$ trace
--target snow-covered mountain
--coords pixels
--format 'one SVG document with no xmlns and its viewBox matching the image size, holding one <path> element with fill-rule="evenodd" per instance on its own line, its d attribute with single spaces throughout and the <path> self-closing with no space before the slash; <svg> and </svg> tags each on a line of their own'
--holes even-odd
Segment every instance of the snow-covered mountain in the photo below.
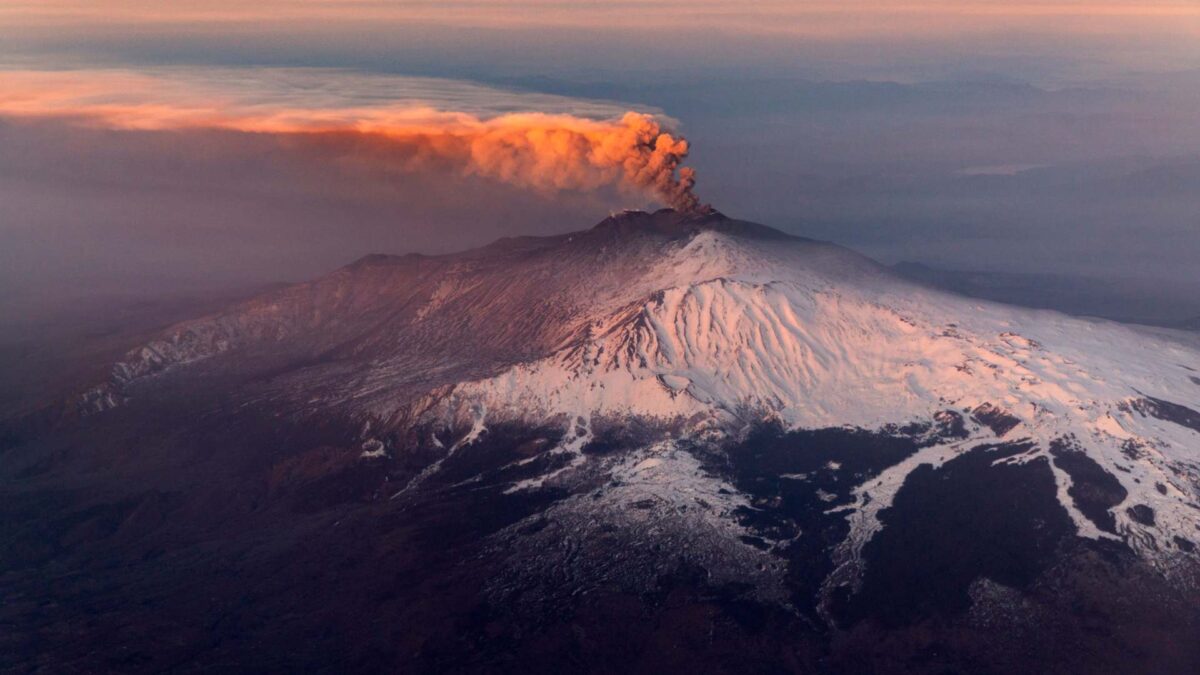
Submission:
<svg viewBox="0 0 1200 675">
<path fill-rule="evenodd" d="M 1051 462 L 1062 505 L 1086 536 L 1123 538 L 1145 555 L 1168 556 L 1182 552 L 1173 539 L 1196 539 L 1200 524 L 1200 362 L 1200 343 L 1194 337 L 964 299 L 898 280 L 868 260 L 832 245 L 800 239 L 712 213 L 695 217 L 664 211 L 617 214 L 586 233 L 547 239 L 506 240 L 467 256 L 368 258 L 328 278 L 284 290 L 218 315 L 182 324 L 114 366 L 114 385 L 128 385 L 163 370 L 217 355 L 264 347 L 335 355 L 330 366 L 303 369 L 277 393 L 307 407 L 340 410 L 377 430 L 416 420 L 438 427 L 430 441 L 461 448 L 496 422 L 561 425 L 571 439 L 548 452 L 575 452 L 592 438 L 591 420 L 635 418 L 664 429 L 663 438 L 736 436 L 754 423 L 776 419 L 787 429 L 851 427 L 873 430 L 931 423 L 946 413 L 968 417 L 969 435 L 929 446 L 885 477 L 884 485 L 861 487 L 855 519 L 864 527 L 920 462 L 940 463 L 980 443 L 1025 438 L 1036 445 L 1020 461 L 1048 455 L 1058 444 L 1084 454 L 1121 484 L 1127 503 L 1154 510 L 1153 525 L 1123 508 L 1113 508 L 1113 524 L 1090 521 L 1069 495 L 1073 478 Z"/>
<path fill-rule="evenodd" d="M 871 622 L 892 626 L 932 615 L 1055 627 L 1047 636 L 1076 630 L 1046 614 L 1068 591 L 1038 591 L 1102 552 L 1142 571 L 1118 593 L 1197 593 L 1200 536 L 1200 342 L 1194 334 L 1142 328 L 967 299 L 906 281 L 852 251 L 709 213 L 664 212 L 615 214 L 590 230 L 560 237 L 506 239 L 478 250 L 446 256 L 371 256 L 333 273 L 170 328 L 114 365 L 111 379 L 87 390 L 77 404 L 89 421 L 192 390 L 220 389 L 219 416 L 249 409 L 300 428 L 344 425 L 334 440 L 275 466 L 272 480 L 305 483 L 354 472 L 349 498 L 402 509 L 450 494 L 491 494 L 495 505 L 545 502 L 486 535 L 483 551 L 497 565 L 481 593 L 523 616 L 544 616 L 614 583 L 626 592 L 647 593 L 682 564 L 702 569 L 710 586 L 748 585 L 747 597 L 833 631 Z M 1187 601 L 1179 627 L 1197 618 Z"/>
</svg>

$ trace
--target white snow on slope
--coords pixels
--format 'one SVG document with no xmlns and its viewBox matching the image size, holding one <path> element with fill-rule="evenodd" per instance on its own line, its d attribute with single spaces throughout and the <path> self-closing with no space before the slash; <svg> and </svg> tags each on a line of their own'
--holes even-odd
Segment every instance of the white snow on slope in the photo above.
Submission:
<svg viewBox="0 0 1200 675">
<path fill-rule="evenodd" d="M 992 406 L 1021 421 L 999 438 L 984 424 L 972 425 L 970 440 L 921 453 L 941 463 L 982 443 L 1028 439 L 1046 453 L 1051 441 L 1068 436 L 1130 493 L 1115 511 L 1118 535 L 1150 558 L 1179 552 L 1173 537 L 1195 540 L 1200 532 L 1200 432 L 1146 415 L 1133 402 L 1148 396 L 1200 410 L 1200 348 L 1195 337 L 970 300 L 901 281 L 861 257 L 836 247 L 798 240 L 742 236 L 699 227 L 664 237 L 587 233 L 533 246 L 499 266 L 481 265 L 488 251 L 476 252 L 422 277 L 409 262 L 347 268 L 322 281 L 287 291 L 287 302 L 272 300 L 178 326 L 115 366 L 113 382 L 89 392 L 83 404 L 98 411 L 121 404 L 125 392 L 120 385 L 196 361 L 237 351 L 256 342 L 320 354 L 350 338 L 354 345 L 352 370 L 302 371 L 270 390 L 268 395 L 293 396 L 308 411 L 333 411 L 366 420 L 411 422 L 408 412 L 428 410 L 424 418 L 463 433 L 445 452 L 452 454 L 496 421 L 517 420 L 574 427 L 552 452 L 570 455 L 563 476 L 588 464 L 582 448 L 593 438 L 594 422 L 632 416 L 666 422 L 672 432 L 719 441 L 768 416 L 794 428 L 853 426 L 871 429 L 931 419 L 938 411 L 954 410 L 966 417 L 980 406 Z M 500 374 L 477 381 L 437 380 L 445 355 L 422 352 L 465 316 L 482 342 L 513 342 L 550 335 L 536 353 L 550 355 L 511 366 L 530 352 L 492 353 L 479 371 Z M 877 520 L 918 460 L 889 469 L 879 485 L 859 490 L 857 505 L 846 512 L 853 528 L 848 546 L 860 546 L 878 530 Z M 1071 477 L 1054 466 L 1059 495 L 1083 536 L 1106 537 L 1073 506 Z M 413 301 L 412 323 L 377 323 L 377 317 Z M 1156 522 L 1148 526 L 1129 516 L 1126 506 L 1151 506 Z M 410 326 L 434 326 L 426 341 L 413 344 Z M 512 490 L 531 489 L 558 476 L 542 476 L 512 485 Z M 435 462 L 408 485 L 414 489 L 441 466 Z M 416 283 L 429 283 L 428 294 L 411 292 Z M 354 343 L 361 332 L 374 339 Z"/>
<path fill-rule="evenodd" d="M 784 604 L 788 602 L 783 580 L 785 565 L 778 557 L 747 543 L 741 538 L 752 533 L 738 522 L 733 513 L 750 506 L 749 501 L 731 485 L 708 475 L 694 456 L 668 441 L 637 449 L 631 453 L 597 460 L 602 466 L 590 469 L 605 476 L 603 489 L 590 490 L 565 499 L 535 517 L 546 528 L 531 534 L 527 531 L 532 520 L 522 520 L 495 535 L 500 542 L 516 540 L 519 545 L 496 546 L 493 553 L 515 555 L 507 565 L 516 578 L 501 577 L 492 581 L 492 590 L 526 579 L 549 578 L 565 581 L 557 586 L 584 595 L 599 587 L 618 584 L 631 591 L 652 587 L 659 581 L 659 575 L 669 574 L 681 556 L 704 568 L 713 583 L 752 584 L 759 599 Z M 621 575 L 613 575 L 613 562 L 620 563 Z M 546 556 L 548 549 L 564 552 L 559 556 Z M 658 543 L 654 547 L 643 545 L 648 539 Z M 511 596 L 495 598 L 509 603 Z"/>
<path fill-rule="evenodd" d="M 1127 403 L 1145 395 L 1200 409 L 1200 389 L 1188 375 L 1200 370 L 1200 349 L 1184 336 L 965 299 L 875 275 L 840 275 L 836 267 L 814 270 L 811 260 L 795 258 L 787 243 L 750 241 L 705 230 L 645 274 L 662 289 L 595 321 L 585 337 L 543 360 L 516 366 L 493 378 L 458 385 L 453 399 L 483 405 L 496 417 L 535 418 L 633 415 L 687 421 L 694 429 L 714 424 L 730 430 L 769 413 L 794 428 L 853 426 L 866 428 L 927 419 L 940 410 L 970 411 L 983 404 L 995 405 L 1022 420 L 1003 439 L 1030 438 L 1045 452 L 1052 440 L 1068 435 L 1130 492 L 1116 516 L 1119 531 L 1147 556 L 1155 555 L 1156 543 L 1176 535 L 1194 540 L 1200 520 L 1200 432 L 1131 411 Z M 1102 536 L 1066 495 L 1071 478 L 1056 467 L 1061 499 L 1084 536 Z M 904 478 L 899 474 L 872 492 L 874 513 L 888 504 Z M 1157 512 L 1155 527 L 1130 520 L 1124 506 L 1145 503 Z M 860 514 L 860 532 L 870 536 L 870 514 Z M 1141 449 L 1136 457 L 1122 451 L 1131 443 Z M 962 444 L 953 452 L 965 452 L 973 445 Z"/>
</svg>

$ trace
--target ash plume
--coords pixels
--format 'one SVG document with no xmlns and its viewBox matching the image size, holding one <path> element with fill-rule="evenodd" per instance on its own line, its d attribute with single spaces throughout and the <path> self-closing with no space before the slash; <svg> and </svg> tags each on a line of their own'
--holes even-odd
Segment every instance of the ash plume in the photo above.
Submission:
<svg viewBox="0 0 1200 675">
<path fill-rule="evenodd" d="M 499 128 L 472 140 L 472 170 L 518 184 L 528 182 L 531 187 L 543 187 L 547 180 L 558 187 L 592 189 L 615 182 L 622 187 L 651 194 L 664 203 L 678 210 L 692 211 L 699 201 L 693 196 L 694 171 L 681 165 L 690 148 L 687 141 L 664 130 L 657 120 L 646 114 L 628 112 L 619 121 L 584 124 L 572 119 L 545 119 L 545 123 L 527 126 L 519 121 L 511 125 L 501 120 Z"/>
<path fill-rule="evenodd" d="M 87 74 L 6 71 L 6 89 L 0 93 L 0 115 L 27 117 L 64 117 L 112 129 L 155 131 L 212 129 L 261 134 L 280 134 L 331 152 L 337 162 L 380 161 L 405 171 L 450 171 L 492 179 L 524 189 L 550 193 L 562 190 L 591 191 L 612 186 L 629 195 L 645 196 L 682 211 L 695 211 L 699 203 L 693 192 L 694 172 L 683 164 L 690 146 L 684 137 L 671 133 L 662 118 L 637 111 L 602 119 L 565 113 L 509 113 L 492 116 L 442 110 L 407 102 L 378 103 L 347 100 L 309 102 L 298 96 L 256 97 L 243 91 L 229 92 L 143 73 L 109 72 Z"/>
</svg>

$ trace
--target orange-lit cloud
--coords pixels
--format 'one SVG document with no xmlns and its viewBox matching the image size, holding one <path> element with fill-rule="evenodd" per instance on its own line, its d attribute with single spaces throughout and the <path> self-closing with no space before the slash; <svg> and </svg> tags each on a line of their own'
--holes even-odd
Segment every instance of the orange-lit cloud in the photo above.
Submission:
<svg viewBox="0 0 1200 675">
<path fill-rule="evenodd" d="M 9 71 L 0 71 L 0 116 L 68 118 L 84 124 L 124 130 L 157 131 L 196 129 L 219 129 L 258 134 L 285 134 L 318 144 L 336 140 L 338 148 L 356 147 L 405 171 L 448 170 L 485 177 L 526 189 L 548 192 L 559 190 L 587 191 L 613 186 L 630 193 L 643 194 L 682 210 L 696 207 L 693 172 L 681 164 L 688 152 L 688 141 L 668 131 L 662 117 L 634 110 L 616 114 L 611 106 L 563 99 L 543 102 L 607 114 L 596 119 L 571 112 L 494 112 L 479 100 L 489 93 L 469 90 L 449 92 L 437 80 L 395 78 L 383 81 L 401 85 L 417 82 L 416 93 L 385 95 L 376 89 L 351 95 L 322 80 L 337 80 L 337 71 L 220 71 L 219 77 L 191 72 L 139 72 L 120 70 L 70 71 Z M 431 104 L 462 102 L 468 111 L 442 109 Z M 515 102 L 504 99 L 499 107 L 508 110 Z"/>
<path fill-rule="evenodd" d="M 228 0 L 206 0 L 184 3 L 165 3 L 155 0 L 115 0 L 99 3 L 82 0 L 0 1 L 0 22 L 27 27 L 48 27 L 84 22 L 93 24 L 214 25 L 269 23 L 325 23 L 341 21 L 444 24 L 489 27 L 566 27 L 673 30 L 692 29 L 758 33 L 779 33 L 828 38 L 871 35 L 969 33 L 1011 29 L 1125 33 L 1156 27 L 1173 32 L 1183 27 L 1194 34 L 1200 26 L 1200 5 L 1193 0 L 1091 0 L 1080 2 L 1065 0 L 996 1 L 992 0 L 763 0 L 750 4 L 728 0 L 680 0 L 580 2 L 569 3 L 558 0 L 267 0 L 251 3 Z"/>
</svg>

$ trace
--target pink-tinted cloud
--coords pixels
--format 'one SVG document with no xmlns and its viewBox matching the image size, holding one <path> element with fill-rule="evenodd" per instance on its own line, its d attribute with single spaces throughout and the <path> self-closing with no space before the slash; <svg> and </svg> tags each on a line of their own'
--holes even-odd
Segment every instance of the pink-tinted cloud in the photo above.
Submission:
<svg viewBox="0 0 1200 675">
<path fill-rule="evenodd" d="M 1168 32 L 1200 29 L 1200 6 L 1191 0 L 1153 0 L 1145 2 L 1122 0 L 996 2 L 991 0 L 926 0 L 908 3 L 879 0 L 763 0 L 749 5 L 731 0 L 658 0 L 651 2 L 610 1 L 565 3 L 558 0 L 451 0 L 391 2 L 384 0 L 264 0 L 254 3 L 220 0 L 166 4 L 152 0 L 117 0 L 100 4 L 83 0 L 40 0 L 36 2 L 9 2 L 0 7 L 0 18 L 16 26 L 51 27 L 81 22 L 156 25 L 224 25 L 260 22 L 325 23 L 342 21 L 419 22 L 487 27 L 517 27 L 522 26 L 611 28 L 706 29 L 747 33 L 783 33 L 830 39 L 872 35 L 931 35 L 1015 30 L 1132 33 L 1146 30 Z"/>
<path fill-rule="evenodd" d="M 319 144 L 336 138 L 338 148 L 357 147 L 363 156 L 386 157 L 399 168 L 412 172 L 447 170 L 494 179 L 521 188 L 547 192 L 562 190 L 590 191 L 613 185 L 627 192 L 645 194 L 679 209 L 694 208 L 693 173 L 681 165 L 688 152 L 688 141 L 668 130 L 660 117 L 634 110 L 598 119 L 565 112 L 508 112 L 492 114 L 437 109 L 418 96 L 349 96 L 321 88 L 320 71 L 305 71 L 302 91 L 272 86 L 270 71 L 222 71 L 220 77 L 116 70 L 76 71 L 9 71 L 3 71 L 4 87 L 0 89 L 0 115 L 28 118 L 67 118 L 82 124 L 122 130 L 163 131 L 218 129 L 250 133 L 290 135 L 299 141 Z M 373 152 L 374 146 L 386 148 L 386 152 Z"/>
</svg>

